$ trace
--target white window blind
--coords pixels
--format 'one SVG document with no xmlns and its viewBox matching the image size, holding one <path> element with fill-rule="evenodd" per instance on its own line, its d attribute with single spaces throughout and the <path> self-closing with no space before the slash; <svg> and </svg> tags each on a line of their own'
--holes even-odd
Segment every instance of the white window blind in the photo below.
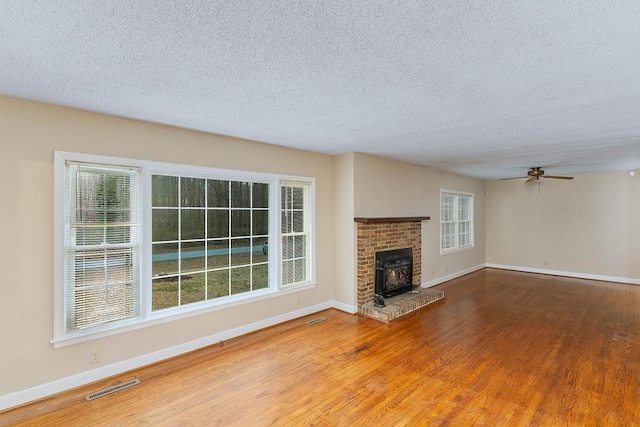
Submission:
<svg viewBox="0 0 640 427">
<path fill-rule="evenodd" d="M 472 232 L 473 228 L 473 224 L 472 220 L 473 216 L 473 197 L 468 195 L 460 194 L 458 196 L 458 247 L 467 247 L 473 244 L 473 236 Z"/>
<path fill-rule="evenodd" d="M 299 283 L 309 280 L 309 265 L 310 229 L 309 194 L 311 184 L 298 182 L 281 182 L 281 245 L 282 263 L 281 282 L 283 286 Z"/>
<path fill-rule="evenodd" d="M 65 170 L 65 178 L 64 291 L 65 330 L 69 332 L 136 316 L 140 313 L 139 259 L 139 242 L 140 198 L 138 192 L 138 172 L 134 169 L 67 162 Z"/>
<path fill-rule="evenodd" d="M 447 193 L 443 193 L 441 203 L 441 249 L 444 250 L 454 248 L 456 244 L 456 233 L 457 235 L 456 225 L 455 204 L 456 198 L 454 194 Z"/>
<path fill-rule="evenodd" d="M 474 243 L 473 206 L 473 194 L 460 193 L 441 190 L 441 251 L 442 253 L 460 249 L 472 248 Z"/>
</svg>

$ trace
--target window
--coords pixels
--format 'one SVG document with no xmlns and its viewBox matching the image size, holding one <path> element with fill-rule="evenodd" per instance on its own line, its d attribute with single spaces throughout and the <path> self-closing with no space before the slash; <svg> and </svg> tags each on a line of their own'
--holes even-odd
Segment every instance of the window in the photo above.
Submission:
<svg viewBox="0 0 640 427">
<path fill-rule="evenodd" d="M 65 231 L 64 236 L 64 285 L 65 331 L 80 330 L 118 320 L 137 316 L 139 312 L 139 273 L 138 269 L 139 249 L 139 198 L 136 191 L 139 172 L 130 169 L 78 164 L 69 162 L 66 167 Z"/>
<path fill-rule="evenodd" d="M 152 311 L 268 288 L 268 255 L 267 250 L 269 218 L 269 183 L 223 180 L 161 175 L 152 175 Z"/>
<path fill-rule="evenodd" d="M 83 341 L 106 331 L 131 330 L 159 319 L 264 297 L 312 285 L 315 278 L 313 262 L 313 179 L 169 164 L 56 152 L 56 237 L 56 279 L 54 343 Z"/>
<path fill-rule="evenodd" d="M 473 225 L 473 194 L 447 191 L 441 189 L 441 253 L 445 253 L 457 250 L 472 248 L 474 244 Z"/>
<path fill-rule="evenodd" d="M 308 250 L 307 246 L 310 240 L 308 213 L 309 183 L 283 182 L 281 188 L 281 217 L 282 255 L 282 276 L 281 281 L 284 286 L 308 280 L 309 265 Z"/>
</svg>

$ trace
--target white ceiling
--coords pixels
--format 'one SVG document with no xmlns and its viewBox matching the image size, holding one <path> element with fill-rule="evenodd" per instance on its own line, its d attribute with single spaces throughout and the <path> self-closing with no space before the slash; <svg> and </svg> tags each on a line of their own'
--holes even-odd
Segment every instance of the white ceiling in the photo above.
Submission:
<svg viewBox="0 0 640 427">
<path fill-rule="evenodd" d="M 485 179 L 524 175 L 529 166 L 542 166 L 552 175 L 640 168 L 640 0 L 411 1 L 376 0 L 318 1 L 237 0 L 233 1 L 30 0 L 0 0 L 0 90 L 1 94 L 331 154 L 355 151 L 374 154 Z"/>
</svg>

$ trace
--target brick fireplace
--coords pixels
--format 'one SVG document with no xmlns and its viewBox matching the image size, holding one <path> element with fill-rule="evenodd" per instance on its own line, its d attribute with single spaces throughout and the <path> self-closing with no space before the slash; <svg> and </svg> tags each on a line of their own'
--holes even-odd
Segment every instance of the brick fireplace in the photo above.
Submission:
<svg viewBox="0 0 640 427">
<path fill-rule="evenodd" d="M 431 219 L 427 217 L 410 217 L 408 218 L 355 218 L 357 226 L 357 264 L 356 268 L 357 278 L 357 300 L 358 310 L 361 311 L 363 305 L 373 301 L 375 290 L 375 254 L 380 251 L 407 248 L 413 248 L 413 284 L 417 285 L 421 284 L 421 221 Z"/>
</svg>

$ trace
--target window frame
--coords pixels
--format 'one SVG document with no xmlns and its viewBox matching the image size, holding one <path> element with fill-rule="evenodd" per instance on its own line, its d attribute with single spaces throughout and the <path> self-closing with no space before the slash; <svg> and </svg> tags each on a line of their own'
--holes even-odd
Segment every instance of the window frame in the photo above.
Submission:
<svg viewBox="0 0 640 427">
<path fill-rule="evenodd" d="M 277 187 L 274 191 L 274 182 L 264 179 L 255 179 L 245 176 L 229 178 L 223 174 L 219 175 L 216 173 L 221 170 L 216 170 L 215 178 L 211 175 L 189 174 L 179 172 L 175 173 L 173 169 L 169 172 L 165 169 L 159 172 L 154 169 L 149 169 L 149 178 L 150 182 L 154 175 L 173 176 L 180 178 L 189 178 L 218 180 L 234 182 L 243 182 L 262 183 L 269 184 L 269 200 L 275 200 L 275 194 Z M 157 313 L 167 311 L 181 311 L 181 307 L 186 307 L 187 312 L 195 304 L 205 304 L 215 300 L 215 298 L 187 304 L 178 304 L 177 306 L 164 308 L 155 311 L 150 308 L 152 317 Z M 142 263 L 144 267 L 148 266 L 152 268 L 152 259 L 153 253 L 152 246 L 154 242 L 151 234 L 152 221 L 151 218 L 144 224 L 148 226 L 149 238 L 149 250 L 144 252 L 149 258 Z M 273 288 L 272 284 L 275 283 L 274 278 L 271 273 L 274 268 L 272 268 L 272 263 L 278 260 L 269 254 L 267 265 L 269 265 L 269 287 L 248 292 L 250 294 L 255 295 Z M 272 239 L 274 221 L 270 221 L 267 238 L 270 246 Z M 154 286 L 149 287 L 149 299 L 145 298 L 144 303 L 145 307 L 151 307 L 152 287 Z M 236 294 L 232 294 L 220 297 L 224 301 L 228 300 L 237 295 L 246 295 L 247 292 Z M 267 209 L 271 215 L 275 215 L 273 211 L 277 208 L 272 201 Z M 228 238 L 231 241 L 248 237 L 237 237 L 231 236 L 231 229 Z M 152 214 L 154 208 L 158 209 L 160 208 L 149 205 L 150 215 Z M 230 205 L 228 209 L 230 213 L 238 209 Z M 229 265 L 229 269 L 234 270 L 235 266 Z M 177 242 L 181 243 L 184 242 L 180 237 Z M 191 209 L 181 207 L 175 209 Z M 248 238 L 254 238 L 253 234 Z M 153 278 L 152 272 L 149 277 Z M 150 189 L 149 194 L 153 193 Z M 206 211 L 211 208 L 205 208 Z M 208 241 L 213 239 L 204 239 Z"/>
<path fill-rule="evenodd" d="M 54 151 L 54 327 L 52 344 L 57 348 L 197 315 L 274 297 L 311 288 L 316 285 L 315 228 L 315 178 L 169 163 L 60 151 Z M 154 311 L 151 308 L 152 249 L 151 232 L 152 207 L 151 178 L 153 174 L 239 181 L 264 182 L 270 185 L 269 227 L 268 231 L 269 253 L 269 284 L 267 288 Z M 79 331 L 66 331 L 65 324 L 64 279 L 65 177 L 67 161 L 108 166 L 140 168 L 139 191 L 141 208 L 140 253 L 139 259 L 140 291 L 140 314 L 135 317 L 111 322 Z M 306 281 L 283 286 L 280 280 L 282 264 L 280 245 L 280 192 L 281 182 L 306 182 L 309 186 L 308 214 L 311 237 L 308 256 L 310 267 Z"/>
<path fill-rule="evenodd" d="M 304 252 L 305 275 L 306 280 L 296 282 L 284 283 L 284 262 L 294 262 L 302 257 L 296 257 L 294 246 L 292 255 L 285 260 L 283 250 L 279 250 L 278 254 L 280 258 L 278 264 L 281 268 L 279 276 L 279 283 L 282 288 L 287 288 L 294 287 L 308 280 L 312 273 L 315 278 L 313 267 L 314 263 L 311 262 L 313 235 L 311 231 L 311 226 L 312 222 L 309 213 L 310 212 L 311 186 L 308 182 L 301 181 L 281 180 L 278 190 L 282 198 L 282 189 L 287 188 L 293 189 L 298 188 L 303 192 L 302 208 L 303 218 L 302 231 L 291 230 L 286 232 L 282 231 L 282 215 L 283 209 L 281 197 L 279 201 L 280 205 L 280 225 L 279 234 L 281 243 L 283 237 L 305 237 Z M 284 210 L 293 216 L 296 208 L 287 206 Z M 295 222 L 292 216 L 292 224 Z"/>
<path fill-rule="evenodd" d="M 65 162 L 65 189 L 73 195 L 68 204 L 65 198 L 65 215 L 64 246 L 65 254 L 72 258 L 72 262 L 64 262 L 63 271 L 70 276 L 65 278 L 63 293 L 67 292 L 67 288 L 73 288 L 79 284 L 75 281 L 77 265 L 74 260 L 79 256 L 92 258 L 102 253 L 107 264 L 110 257 L 106 254 L 110 251 L 116 251 L 121 253 L 125 259 L 127 253 L 133 261 L 127 279 L 118 285 L 109 279 L 109 283 L 100 283 L 99 287 L 105 286 L 105 290 L 109 288 L 124 285 L 129 285 L 133 291 L 130 298 L 125 299 L 130 305 L 131 315 L 124 316 L 119 319 L 101 321 L 84 326 L 78 324 L 87 323 L 87 319 L 82 320 L 76 317 L 75 293 L 65 297 L 64 309 L 65 330 L 69 329 L 68 323 L 76 323 L 75 331 L 87 328 L 93 328 L 103 324 L 116 322 L 136 317 L 139 313 L 140 277 L 139 271 L 140 241 L 141 206 L 139 191 L 139 172 L 137 168 L 100 165 L 78 162 Z M 129 183 L 127 190 L 129 201 L 129 222 L 117 224 L 128 228 L 129 241 L 116 243 L 103 241 L 99 243 L 92 243 L 80 242 L 75 238 L 80 234 L 86 234 L 88 230 L 95 229 L 99 223 L 91 220 L 86 221 L 78 218 L 77 194 L 78 188 L 76 179 L 78 174 L 119 177 L 129 176 Z M 101 226 L 103 233 L 107 233 L 108 228 L 116 226 L 114 222 L 104 221 Z M 103 265 L 97 268 L 108 277 L 110 268 Z M 82 280 L 83 287 L 95 288 L 95 284 L 92 285 Z M 107 298 L 105 302 L 105 308 L 116 308 L 110 305 Z M 125 279 L 121 275 L 120 280 Z"/>
<path fill-rule="evenodd" d="M 475 220 L 475 198 L 474 193 L 472 193 L 442 189 L 440 191 L 440 208 L 439 212 L 440 216 L 440 254 L 443 255 L 456 252 L 473 249 L 475 246 L 475 228 L 474 224 Z M 443 216 L 443 199 L 445 195 L 454 197 L 453 210 L 454 220 L 445 222 Z M 444 224 L 454 223 L 454 246 L 449 248 L 443 248 L 443 240 Z M 469 220 L 461 221 L 459 217 L 460 207 L 460 198 L 461 196 L 470 198 L 469 216 Z M 469 244 L 465 245 L 460 245 L 460 228 L 459 226 L 461 222 L 469 222 Z"/>
</svg>

